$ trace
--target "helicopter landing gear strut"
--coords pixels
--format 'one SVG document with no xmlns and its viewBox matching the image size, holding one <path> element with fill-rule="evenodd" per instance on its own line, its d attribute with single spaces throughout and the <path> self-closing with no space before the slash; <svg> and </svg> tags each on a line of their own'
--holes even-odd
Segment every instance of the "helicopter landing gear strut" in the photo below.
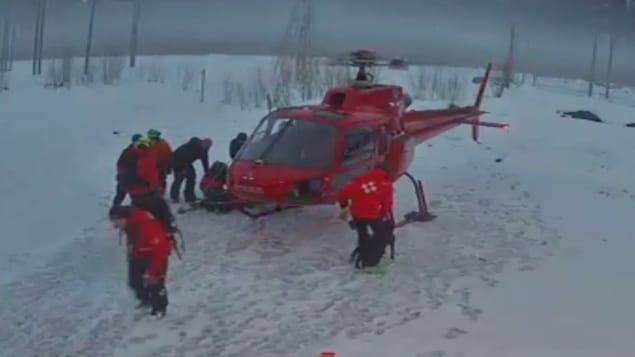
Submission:
<svg viewBox="0 0 635 357">
<path fill-rule="evenodd" d="M 395 227 L 398 228 L 414 222 L 425 222 L 430 221 L 436 218 L 437 216 L 429 212 L 425 195 L 423 187 L 422 181 L 414 178 L 410 173 L 405 172 L 402 176 L 406 176 L 413 185 L 415 190 L 418 205 L 418 209 L 414 211 L 409 212 L 405 214 L 403 220 L 395 223 Z"/>
<path fill-rule="evenodd" d="M 265 208 L 259 211 L 256 211 L 246 205 L 239 208 L 238 209 L 239 212 L 252 219 L 255 219 L 277 213 L 294 208 L 298 208 L 298 205 L 288 205 L 284 206 L 280 205 L 277 205 L 273 207 Z"/>
</svg>

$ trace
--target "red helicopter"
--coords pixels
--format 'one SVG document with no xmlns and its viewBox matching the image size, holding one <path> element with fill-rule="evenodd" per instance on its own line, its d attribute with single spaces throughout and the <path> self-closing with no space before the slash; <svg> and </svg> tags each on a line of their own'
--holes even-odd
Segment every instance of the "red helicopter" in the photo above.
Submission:
<svg viewBox="0 0 635 357">
<path fill-rule="evenodd" d="M 417 210 L 409 213 L 395 225 L 399 227 L 409 223 L 427 221 L 436 217 L 428 211 L 422 183 L 407 172 L 413 160 L 416 146 L 424 141 L 462 124 L 472 125 L 472 139 L 478 142 L 479 126 L 505 128 L 508 124 L 479 121 L 479 116 L 485 113 L 480 108 L 492 66 L 488 65 L 474 105 L 438 110 L 407 110 L 412 101 L 400 86 L 375 84 L 367 68 L 379 66 L 401 69 L 408 68 L 403 59 L 388 60 L 380 58 L 372 51 L 358 50 L 337 62 L 357 68 L 357 76 L 350 86 L 329 89 L 320 104 L 280 108 L 271 112 L 262 119 L 229 167 L 226 187 L 241 201 L 250 203 L 239 210 L 253 219 L 293 207 L 312 205 L 331 205 L 336 203 L 338 189 L 355 177 L 371 170 L 377 162 L 387 161 L 392 169 L 391 176 L 394 182 L 404 175 L 413 183 L 418 203 Z M 273 204 L 275 208 L 256 212 L 248 209 L 260 204 Z"/>
</svg>

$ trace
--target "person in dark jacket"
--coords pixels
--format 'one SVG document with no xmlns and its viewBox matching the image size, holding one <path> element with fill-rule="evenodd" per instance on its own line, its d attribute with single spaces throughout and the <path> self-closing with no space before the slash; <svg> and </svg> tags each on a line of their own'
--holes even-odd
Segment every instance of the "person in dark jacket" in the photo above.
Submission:
<svg viewBox="0 0 635 357">
<path fill-rule="evenodd" d="M 235 138 L 231 140 L 229 150 L 230 158 L 233 160 L 244 145 L 248 138 L 246 133 L 242 132 L 239 132 Z"/>
<path fill-rule="evenodd" d="M 127 194 L 126 190 L 122 184 L 121 179 L 124 169 L 124 162 L 128 155 L 131 155 L 135 148 L 136 143 L 142 138 L 142 134 L 134 134 L 131 139 L 131 143 L 122 151 L 117 161 L 116 166 L 117 173 L 116 178 L 117 183 L 116 188 L 116 193 L 112 203 L 112 207 L 120 206 L 123 202 Z"/>
<path fill-rule="evenodd" d="M 195 160 L 200 160 L 203 167 L 203 172 L 207 172 L 209 168 L 209 161 L 208 152 L 212 144 L 212 140 L 208 138 L 202 139 L 193 137 L 186 143 L 177 148 L 173 153 L 172 158 L 172 165 L 174 176 L 174 180 L 170 189 L 170 198 L 174 203 L 178 203 L 180 199 L 180 193 L 183 180 L 186 180 L 185 189 L 184 193 L 186 202 L 193 202 L 197 200 L 194 190 L 196 185 L 196 173 L 193 164 Z"/>
</svg>

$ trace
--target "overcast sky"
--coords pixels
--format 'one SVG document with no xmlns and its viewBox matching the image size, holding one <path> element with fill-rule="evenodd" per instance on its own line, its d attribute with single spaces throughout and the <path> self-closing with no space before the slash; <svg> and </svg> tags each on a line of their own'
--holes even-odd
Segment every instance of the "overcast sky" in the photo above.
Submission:
<svg viewBox="0 0 635 357">
<path fill-rule="evenodd" d="M 335 53 L 361 47 L 367 47 L 433 64 L 480 66 L 487 61 L 501 62 L 506 56 L 512 23 L 517 27 L 518 68 L 546 75 L 559 75 L 571 77 L 585 77 L 589 70 L 593 35 L 598 29 L 604 33 L 611 29 L 619 35 L 615 56 L 615 74 L 622 82 L 635 83 L 635 9 L 627 10 L 628 0 L 314 0 L 313 42 L 318 53 Z M 143 6 L 140 33 L 140 52 L 148 54 L 205 53 L 215 52 L 270 53 L 280 48 L 293 0 L 142 0 Z M 90 6 L 81 0 L 48 0 L 44 55 L 59 56 L 66 50 L 81 56 L 84 47 Z M 124 0 L 100 0 L 95 27 L 94 48 L 95 54 L 125 54 L 129 46 L 131 14 L 131 4 Z M 16 54 L 27 59 L 32 52 L 35 0 L 0 0 L 3 5 L 0 15 L 8 15 L 8 3 L 14 3 L 13 15 L 18 27 Z M 608 36 L 601 36 L 599 67 L 605 73 Z"/>
</svg>

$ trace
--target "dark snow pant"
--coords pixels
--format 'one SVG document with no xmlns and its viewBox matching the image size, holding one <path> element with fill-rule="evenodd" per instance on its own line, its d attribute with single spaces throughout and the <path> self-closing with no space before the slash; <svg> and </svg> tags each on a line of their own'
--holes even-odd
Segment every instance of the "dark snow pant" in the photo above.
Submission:
<svg viewBox="0 0 635 357">
<path fill-rule="evenodd" d="M 144 277 L 149 266 L 149 259 L 129 257 L 128 264 L 129 273 L 128 280 L 128 284 L 133 291 L 138 301 L 139 299 L 139 306 L 147 306 L 152 307 L 152 313 L 164 313 L 168 304 L 167 291 L 165 287 L 165 281 L 163 280 L 150 284 L 146 285 Z"/>
<path fill-rule="evenodd" d="M 385 252 L 386 243 L 389 232 L 388 228 L 384 221 L 380 219 L 373 219 L 371 220 L 354 220 L 353 224 L 358 236 L 358 243 L 356 249 L 351 256 L 356 256 L 355 263 L 356 268 L 373 267 L 378 265 Z M 372 232 L 369 234 L 369 227 Z"/>
<path fill-rule="evenodd" d="M 123 202 L 127 194 L 127 192 L 122 186 L 119 182 L 118 182 L 116 186 L 116 193 L 112 203 L 112 207 L 116 207 L 120 206 Z"/>
<path fill-rule="evenodd" d="M 159 280 L 158 282 L 147 285 L 147 291 L 149 299 L 149 302 L 152 308 L 152 314 L 161 313 L 165 313 L 168 303 L 168 298 L 164 280 Z"/>
<path fill-rule="evenodd" d="M 170 171 L 169 165 L 165 164 L 161 164 L 159 167 L 160 178 L 161 182 L 161 187 L 165 189 L 166 187 L 167 189 L 167 176 L 169 175 Z M 165 193 L 164 191 L 163 194 Z"/>
<path fill-rule="evenodd" d="M 156 218 L 165 225 L 166 228 L 171 231 L 173 229 L 175 222 L 175 218 L 167 202 L 158 193 L 151 192 L 139 194 L 131 195 L 133 205 L 138 208 L 148 211 Z"/>
<path fill-rule="evenodd" d="M 141 305 L 150 305 L 150 301 L 148 291 L 145 286 L 144 281 L 144 275 L 146 271 L 149 266 L 149 262 L 147 259 L 132 257 L 128 257 L 128 282 L 129 286 L 132 290 Z"/>
<path fill-rule="evenodd" d="M 174 179 L 171 186 L 170 191 L 170 197 L 173 202 L 179 202 L 181 186 L 184 180 L 186 181 L 185 186 L 185 190 L 184 194 L 186 202 L 192 202 L 196 201 L 196 197 L 194 192 L 195 188 L 196 180 L 196 173 L 193 166 L 191 164 L 181 168 L 177 167 L 174 168 Z"/>
</svg>

